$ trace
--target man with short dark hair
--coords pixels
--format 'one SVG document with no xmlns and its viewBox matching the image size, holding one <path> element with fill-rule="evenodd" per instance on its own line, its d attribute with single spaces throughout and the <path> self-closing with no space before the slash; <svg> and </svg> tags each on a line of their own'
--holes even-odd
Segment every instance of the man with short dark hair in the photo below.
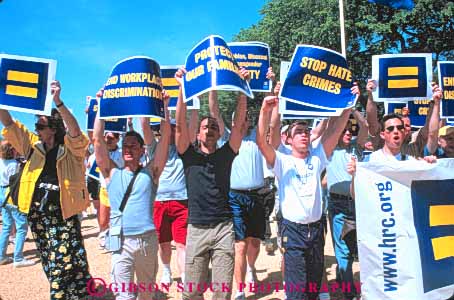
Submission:
<svg viewBox="0 0 454 300">
<path fill-rule="evenodd" d="M 233 161 L 239 150 L 242 138 L 241 128 L 246 117 L 246 96 L 240 95 L 238 101 L 235 117 L 235 124 L 232 129 L 229 141 L 217 150 L 217 142 L 220 136 L 219 124 L 215 118 L 209 117 L 202 118 L 197 136 L 198 145 L 194 146 L 190 142 L 189 131 L 186 122 L 186 106 L 183 102 L 181 85 L 176 113 L 176 147 L 184 165 L 188 198 L 189 213 L 188 224 L 188 238 L 186 248 L 185 281 L 185 289 L 183 293 L 183 299 L 198 300 L 203 299 L 203 292 L 195 287 L 199 283 L 202 287 L 207 281 L 208 267 L 211 260 L 212 266 L 212 281 L 214 288 L 212 299 L 230 299 L 234 264 L 234 235 L 231 209 L 229 203 L 230 174 Z M 181 68 L 175 75 L 180 84 L 185 70 Z M 243 77 L 247 71 L 243 69 L 242 71 Z"/>
<path fill-rule="evenodd" d="M 119 168 L 110 157 L 107 145 L 103 135 L 104 129 L 104 121 L 96 117 L 93 134 L 96 162 L 106 182 L 111 210 L 110 214 L 111 226 L 119 225 L 122 235 L 120 249 L 112 252 L 112 282 L 119 286 L 133 282 L 135 275 L 138 283 L 154 283 L 158 267 L 158 243 L 153 220 L 153 206 L 160 175 L 166 163 L 169 143 L 170 130 L 168 115 L 165 120 L 161 120 L 162 136 L 153 157 L 146 166 L 141 166 L 141 158 L 145 151 L 144 144 L 153 141 L 153 134 L 146 118 L 142 118 L 141 123 L 147 125 L 142 127 L 145 140 L 138 132 L 130 131 L 125 134 L 122 141 L 122 156 L 124 163 L 124 168 Z M 154 293 L 150 289 L 140 290 L 137 295 L 130 289 L 119 289 L 116 300 L 136 299 L 153 299 Z M 126 205 L 121 208 L 126 191 L 133 178 L 135 178 Z M 165 101 L 164 110 L 167 114 L 167 105 Z"/>
</svg>

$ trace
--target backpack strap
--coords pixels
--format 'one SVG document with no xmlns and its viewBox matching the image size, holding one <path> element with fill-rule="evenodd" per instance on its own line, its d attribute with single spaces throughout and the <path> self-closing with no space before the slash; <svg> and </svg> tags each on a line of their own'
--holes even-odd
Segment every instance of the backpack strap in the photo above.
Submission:
<svg viewBox="0 0 454 300">
<path fill-rule="evenodd" d="M 138 175 L 142 168 L 140 165 L 134 173 L 133 177 L 130 182 L 124 195 L 119 209 L 121 213 L 122 213 L 124 209 L 130 195 L 131 194 L 133 185 Z"/>
</svg>

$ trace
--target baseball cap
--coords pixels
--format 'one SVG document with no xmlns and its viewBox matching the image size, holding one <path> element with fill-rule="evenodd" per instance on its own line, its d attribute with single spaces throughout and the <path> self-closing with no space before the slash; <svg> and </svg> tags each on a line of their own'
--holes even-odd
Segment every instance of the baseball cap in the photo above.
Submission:
<svg viewBox="0 0 454 300">
<path fill-rule="evenodd" d="M 446 136 L 452 133 L 454 133 L 454 127 L 452 126 L 445 126 L 441 128 L 440 127 L 438 134 L 439 138 L 441 136 Z"/>
</svg>

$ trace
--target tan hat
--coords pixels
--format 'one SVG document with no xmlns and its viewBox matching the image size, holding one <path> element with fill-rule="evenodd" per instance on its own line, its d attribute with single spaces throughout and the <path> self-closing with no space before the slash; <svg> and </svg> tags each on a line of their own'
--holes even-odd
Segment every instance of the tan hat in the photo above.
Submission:
<svg viewBox="0 0 454 300">
<path fill-rule="evenodd" d="M 439 137 L 444 136 L 446 136 L 452 133 L 454 133 L 454 127 L 452 126 L 445 126 L 441 128 L 440 127 L 438 134 Z"/>
</svg>

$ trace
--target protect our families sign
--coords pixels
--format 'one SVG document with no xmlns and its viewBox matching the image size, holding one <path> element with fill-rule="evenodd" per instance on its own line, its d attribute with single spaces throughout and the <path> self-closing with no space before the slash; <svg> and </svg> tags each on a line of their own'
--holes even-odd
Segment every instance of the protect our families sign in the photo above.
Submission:
<svg viewBox="0 0 454 300">
<path fill-rule="evenodd" d="M 162 85 L 159 64 L 151 58 L 140 56 L 128 58 L 119 62 L 114 66 L 110 76 L 105 85 L 103 95 L 100 101 L 100 119 L 113 118 L 140 117 L 159 117 L 164 118 L 164 105 L 162 99 Z"/>
<path fill-rule="evenodd" d="M 55 60 L 13 55 L 0 54 L 0 108 L 3 109 L 35 114 L 50 115 L 52 106 L 52 97 L 50 89 L 50 83 L 55 79 L 56 67 L 57 62 Z"/>
<path fill-rule="evenodd" d="M 254 97 L 248 82 L 240 76 L 239 68 L 233 54 L 226 43 L 221 36 L 211 35 L 206 38 L 199 43 L 192 49 L 187 57 L 185 65 L 187 72 L 183 79 L 183 100 L 186 102 L 192 98 L 212 90 L 240 91 L 252 99 Z"/>
<path fill-rule="evenodd" d="M 325 109 L 343 109 L 353 107 L 355 103 L 356 96 L 351 94 L 351 88 L 353 85 L 352 73 L 348 68 L 346 60 L 340 53 L 322 47 L 307 45 L 298 45 L 295 50 L 292 58 L 290 67 L 281 89 L 279 97 L 292 100 L 305 105 Z"/>
</svg>

